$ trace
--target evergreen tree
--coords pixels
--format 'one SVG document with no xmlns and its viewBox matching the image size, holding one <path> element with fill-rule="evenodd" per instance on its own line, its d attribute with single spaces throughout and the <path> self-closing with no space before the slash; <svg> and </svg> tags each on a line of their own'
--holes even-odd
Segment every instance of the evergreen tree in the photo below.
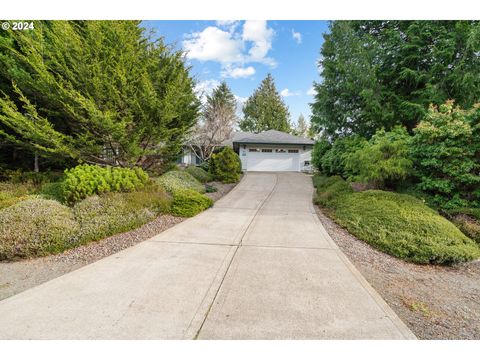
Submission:
<svg viewBox="0 0 480 360">
<path fill-rule="evenodd" d="M 38 21 L 35 31 L 11 31 L 0 37 L 0 78 L 5 94 L 0 100 L 0 134 L 11 142 L 36 152 L 45 157 L 62 157 L 93 163 L 126 166 L 141 166 L 145 168 L 170 162 L 176 158 L 190 129 L 195 123 L 199 105 L 193 90 L 194 83 L 184 62 L 184 55 L 164 44 L 162 40 L 153 41 L 146 36 L 138 21 Z"/>
<path fill-rule="evenodd" d="M 392 129 L 396 125 L 404 125 L 410 132 L 426 114 L 430 103 L 441 104 L 448 99 L 454 99 L 456 103 L 463 107 L 469 107 L 480 100 L 480 58 L 478 54 L 480 50 L 480 23 L 476 21 L 335 21 L 330 24 L 330 32 L 324 35 L 325 41 L 322 47 L 319 65 L 322 81 L 314 85 L 317 93 L 312 106 L 312 122 L 317 131 L 321 131 L 330 138 L 353 133 L 368 137 L 372 136 L 378 128 Z"/>
<path fill-rule="evenodd" d="M 309 127 L 303 115 L 304 114 L 300 114 L 299 118 L 298 118 L 296 126 L 294 132 L 293 130 L 294 135 L 302 137 L 308 137 L 309 135 Z"/>
<path fill-rule="evenodd" d="M 262 82 L 252 95 L 248 98 L 243 108 L 244 118 L 240 121 L 239 126 L 242 131 L 259 132 L 273 129 L 285 132 L 291 132 L 290 115 L 287 107 L 284 103 L 280 95 L 276 89 L 272 75 L 268 74 L 266 78 Z"/>
</svg>

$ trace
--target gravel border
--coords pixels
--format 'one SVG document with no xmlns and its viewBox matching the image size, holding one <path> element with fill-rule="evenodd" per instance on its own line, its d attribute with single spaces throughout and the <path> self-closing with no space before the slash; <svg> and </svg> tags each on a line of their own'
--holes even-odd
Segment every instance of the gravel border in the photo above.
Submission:
<svg viewBox="0 0 480 360">
<path fill-rule="evenodd" d="M 17 261 L 0 261 L 0 300 L 4 299 L 79 268 L 125 249 L 150 238 L 185 220 L 185 218 L 177 217 L 170 215 L 160 215 L 153 221 L 133 230 L 115 235 L 98 241 L 91 242 L 83 246 L 71 249 L 59 254 Z M 213 182 L 208 183 L 216 187 L 218 192 L 205 194 L 215 201 L 221 198 L 233 189 L 238 184 L 225 184 Z"/>
<path fill-rule="evenodd" d="M 321 209 L 315 206 L 318 217 L 333 240 L 361 273 L 419 339 L 480 339 L 480 260 L 455 266 L 419 265 L 409 263 L 381 252 L 353 236 L 327 216 Z"/>
</svg>

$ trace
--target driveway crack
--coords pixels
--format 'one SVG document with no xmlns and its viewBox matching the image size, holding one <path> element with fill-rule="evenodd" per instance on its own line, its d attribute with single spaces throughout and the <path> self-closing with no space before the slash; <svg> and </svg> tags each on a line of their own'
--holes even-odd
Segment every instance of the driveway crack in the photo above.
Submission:
<svg viewBox="0 0 480 360">
<path fill-rule="evenodd" d="M 244 230 L 239 242 L 236 246 L 233 254 L 222 277 L 211 302 L 209 305 L 202 322 L 199 327 L 193 339 L 196 340 L 199 336 L 204 325 L 217 298 L 221 288 L 228 273 L 237 254 L 239 248 L 243 246 L 243 239 L 253 223 L 257 215 L 263 207 L 264 205 L 270 198 L 275 191 L 277 187 L 278 181 L 278 176 L 279 175 L 275 174 L 275 181 L 274 185 L 268 195 L 262 201 L 254 213 L 248 224 Z"/>
</svg>

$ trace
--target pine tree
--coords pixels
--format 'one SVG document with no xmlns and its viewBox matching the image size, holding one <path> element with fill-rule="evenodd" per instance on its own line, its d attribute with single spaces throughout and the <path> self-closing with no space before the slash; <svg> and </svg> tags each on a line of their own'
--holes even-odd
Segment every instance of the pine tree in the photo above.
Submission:
<svg viewBox="0 0 480 360">
<path fill-rule="evenodd" d="M 290 116 L 288 108 L 284 103 L 280 95 L 276 89 L 272 75 L 268 74 L 266 78 L 262 81 L 260 85 L 247 100 L 243 108 L 244 117 L 239 124 L 240 129 L 244 131 L 256 132 L 256 133 L 272 129 L 287 132 L 291 132 Z"/>
<path fill-rule="evenodd" d="M 331 23 L 329 33 L 324 35 L 325 40 L 322 46 L 319 65 L 322 81 L 314 85 L 317 93 L 312 104 L 312 123 L 315 129 L 330 137 L 335 137 L 350 134 L 359 134 L 366 137 L 372 136 L 378 128 L 392 129 L 396 125 L 403 125 L 410 131 L 424 118 L 431 103 L 439 105 L 450 99 L 454 99 L 456 104 L 467 108 L 480 101 L 480 56 L 480 21 L 336 21 Z"/>
</svg>

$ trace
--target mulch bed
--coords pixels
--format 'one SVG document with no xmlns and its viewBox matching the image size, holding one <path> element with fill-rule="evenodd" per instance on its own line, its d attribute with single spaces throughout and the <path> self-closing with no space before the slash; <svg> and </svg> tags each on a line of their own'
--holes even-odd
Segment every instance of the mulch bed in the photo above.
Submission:
<svg viewBox="0 0 480 360">
<path fill-rule="evenodd" d="M 368 281 L 419 339 L 480 339 L 480 260 L 464 264 L 452 266 L 418 265 L 401 260 L 381 252 L 350 234 L 325 215 L 317 206 L 316 208 L 318 216 L 330 236 Z"/>
</svg>

